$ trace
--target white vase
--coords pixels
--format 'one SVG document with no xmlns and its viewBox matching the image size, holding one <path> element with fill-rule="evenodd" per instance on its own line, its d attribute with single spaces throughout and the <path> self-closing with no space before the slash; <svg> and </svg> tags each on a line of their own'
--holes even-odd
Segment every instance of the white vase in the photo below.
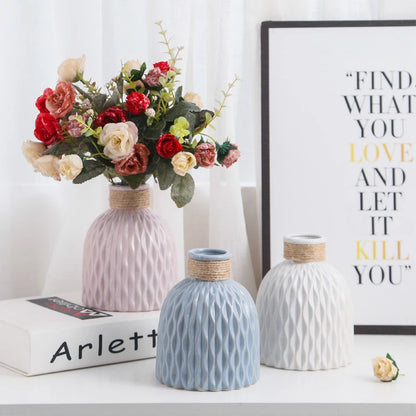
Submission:
<svg viewBox="0 0 416 416">
<path fill-rule="evenodd" d="M 351 300 L 349 289 L 343 276 L 325 261 L 325 239 L 319 236 L 288 236 L 284 238 L 286 260 L 271 269 L 261 283 L 257 298 L 257 306 L 260 323 L 261 351 L 261 362 L 266 365 L 284 369 L 301 370 L 321 370 L 342 367 L 351 362 L 352 356 L 353 332 Z"/>
<path fill-rule="evenodd" d="M 176 251 L 173 237 L 166 222 L 149 208 L 150 202 L 150 192 L 146 184 L 135 190 L 124 186 L 110 186 L 110 208 L 93 222 L 85 238 L 83 260 L 83 302 L 86 306 L 104 310 L 126 312 L 159 310 L 167 293 L 178 280 L 176 268 Z"/>
</svg>

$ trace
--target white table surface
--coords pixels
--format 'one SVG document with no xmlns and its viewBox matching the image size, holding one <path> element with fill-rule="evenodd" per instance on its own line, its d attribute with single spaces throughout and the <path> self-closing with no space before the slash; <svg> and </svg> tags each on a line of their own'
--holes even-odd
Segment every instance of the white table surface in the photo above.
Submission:
<svg viewBox="0 0 416 416">
<path fill-rule="evenodd" d="M 61 416 L 97 415 L 101 416 L 160 415 L 191 415 L 195 416 L 214 415 L 260 416 L 265 415 L 308 415 L 333 416 L 353 415 L 357 416 L 416 415 L 416 336 L 384 336 L 356 335 L 354 361 L 350 366 L 336 370 L 309 372 L 287 371 L 262 366 L 260 381 L 254 385 L 237 391 L 219 392 L 195 392 L 173 389 L 159 384 L 154 377 L 155 360 L 151 359 L 30 377 L 26 377 L 0 367 L 0 415 Z M 371 359 L 376 356 L 385 355 L 387 351 L 395 358 L 403 376 L 390 383 L 379 382 L 372 374 Z"/>
</svg>

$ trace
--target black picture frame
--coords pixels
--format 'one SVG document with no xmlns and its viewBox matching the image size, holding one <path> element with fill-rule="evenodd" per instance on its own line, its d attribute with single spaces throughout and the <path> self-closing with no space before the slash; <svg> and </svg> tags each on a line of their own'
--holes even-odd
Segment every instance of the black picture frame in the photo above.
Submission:
<svg viewBox="0 0 416 416">
<path fill-rule="evenodd" d="M 271 254 L 270 203 L 270 129 L 269 124 L 270 120 L 269 103 L 270 98 L 269 81 L 269 35 L 271 29 L 297 28 L 301 30 L 305 28 L 346 27 L 357 27 L 412 26 L 416 26 L 416 20 L 391 20 L 353 21 L 338 20 L 334 21 L 266 21 L 261 23 L 261 130 L 262 144 L 261 159 L 262 165 L 261 172 L 262 194 L 261 198 L 262 204 L 262 267 L 263 277 L 270 270 Z M 354 325 L 355 334 L 380 334 L 403 335 L 416 335 L 416 325 Z"/>
</svg>

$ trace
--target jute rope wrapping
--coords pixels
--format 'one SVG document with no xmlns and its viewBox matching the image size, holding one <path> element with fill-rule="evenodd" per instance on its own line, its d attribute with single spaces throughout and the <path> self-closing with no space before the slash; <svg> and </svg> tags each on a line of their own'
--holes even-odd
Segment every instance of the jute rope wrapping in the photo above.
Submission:
<svg viewBox="0 0 416 416">
<path fill-rule="evenodd" d="M 315 262 L 320 261 L 325 261 L 325 243 L 317 244 L 295 244 L 284 242 L 284 258 L 299 263 Z"/>
<path fill-rule="evenodd" d="M 208 281 L 217 281 L 226 280 L 231 277 L 231 259 L 219 261 L 204 261 L 196 260 L 189 258 L 188 261 L 188 275 L 195 277 L 196 279 Z"/>
<path fill-rule="evenodd" d="M 126 210 L 139 209 L 146 208 L 150 206 L 150 189 L 148 188 L 132 190 L 129 189 L 127 190 L 110 188 L 110 197 L 109 195 L 110 208 L 115 209 L 122 209 Z"/>
</svg>

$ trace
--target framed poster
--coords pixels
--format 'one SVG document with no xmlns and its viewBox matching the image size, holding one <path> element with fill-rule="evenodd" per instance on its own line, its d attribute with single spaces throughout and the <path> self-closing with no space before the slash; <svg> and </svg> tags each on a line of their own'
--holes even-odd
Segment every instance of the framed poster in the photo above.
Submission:
<svg viewBox="0 0 416 416">
<path fill-rule="evenodd" d="M 416 21 L 326 21 L 322 22 L 263 22 L 262 27 L 262 158 L 263 273 L 282 260 L 283 236 L 287 234 L 320 234 L 327 237 L 327 260 L 347 278 L 353 292 L 356 333 L 416 334 L 416 96 L 416 53 L 414 47 L 416 36 Z"/>
</svg>

